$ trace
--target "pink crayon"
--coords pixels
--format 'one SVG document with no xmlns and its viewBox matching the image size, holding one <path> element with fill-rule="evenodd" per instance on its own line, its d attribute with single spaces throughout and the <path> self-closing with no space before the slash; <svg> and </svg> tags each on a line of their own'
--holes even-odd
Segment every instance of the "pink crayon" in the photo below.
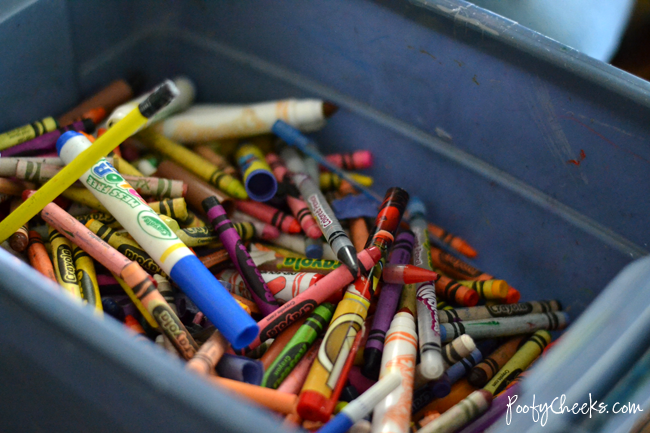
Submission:
<svg viewBox="0 0 650 433">
<path fill-rule="evenodd" d="M 314 359 L 317 357 L 320 346 L 322 342 L 322 339 L 318 339 L 280 385 L 277 389 L 277 391 L 298 395 L 306 379 Z"/>
<path fill-rule="evenodd" d="M 266 154 L 266 160 L 273 172 L 278 182 L 283 183 L 287 186 L 287 203 L 293 214 L 299 222 L 306 235 L 313 239 L 321 238 L 322 233 L 316 222 L 311 214 L 307 205 L 304 201 L 299 198 L 300 194 L 290 178 L 290 173 L 279 156 L 273 153 Z"/>
<path fill-rule="evenodd" d="M 300 233 L 301 229 L 300 225 L 294 217 L 286 214 L 280 210 L 265 204 L 248 200 L 237 200 L 236 205 L 237 209 L 264 222 L 274 226 L 286 233 L 293 234 Z"/>
<path fill-rule="evenodd" d="M 231 213 L 231 222 L 250 222 L 255 227 L 256 236 L 264 240 L 270 241 L 276 239 L 281 235 L 279 229 L 272 225 L 264 222 L 254 217 L 236 210 Z"/>
<path fill-rule="evenodd" d="M 248 346 L 248 350 L 253 349 L 266 340 L 275 337 L 301 317 L 312 312 L 317 306 L 353 282 L 360 275 L 353 275 L 347 266 L 340 266 L 318 281 L 307 290 L 301 293 L 258 322 L 260 332 L 257 338 Z M 365 275 L 377 263 L 381 256 L 381 250 L 374 246 L 360 252 L 357 256 L 361 274 Z"/>
<path fill-rule="evenodd" d="M 332 154 L 325 157 L 329 162 L 345 170 L 358 170 L 370 168 L 373 164 L 373 156 L 371 152 L 367 150 L 362 150 L 351 153 Z"/>
</svg>

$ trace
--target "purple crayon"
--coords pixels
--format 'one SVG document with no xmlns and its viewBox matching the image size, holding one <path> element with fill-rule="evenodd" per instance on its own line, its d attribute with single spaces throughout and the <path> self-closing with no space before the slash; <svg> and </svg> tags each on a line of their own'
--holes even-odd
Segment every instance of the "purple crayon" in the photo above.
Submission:
<svg viewBox="0 0 650 433">
<path fill-rule="evenodd" d="M 7 157 L 19 155 L 24 156 L 36 154 L 56 150 L 56 144 L 59 137 L 64 133 L 68 131 L 82 131 L 88 133 L 94 131 L 95 126 L 92 120 L 88 119 L 83 119 L 69 125 L 58 128 L 51 132 L 42 135 L 33 139 L 7 149 L 3 150 L 0 155 L 3 157 Z"/>
<path fill-rule="evenodd" d="M 364 365 L 361 372 L 367 377 L 374 380 L 378 379 L 380 369 L 385 337 L 398 305 L 403 285 L 398 284 L 384 284 L 378 300 L 374 320 L 364 350 Z M 388 258 L 388 264 L 408 264 L 411 258 L 411 254 L 415 240 L 414 235 L 410 230 L 400 232 L 395 239 L 392 249 Z"/>
<path fill-rule="evenodd" d="M 241 239 L 232 223 L 228 218 L 226 213 L 216 197 L 211 196 L 202 201 L 202 206 L 206 214 L 229 255 L 237 270 L 241 275 L 246 286 L 250 292 L 253 300 L 257 305 L 263 315 L 267 315 L 279 308 L 279 303 L 274 297 L 261 275 L 259 270 L 254 263 Z"/>
<path fill-rule="evenodd" d="M 492 400 L 492 403 L 489 409 L 478 418 L 463 428 L 459 433 L 480 433 L 487 429 L 498 420 L 507 412 L 509 401 L 514 402 L 520 390 L 518 385 L 515 385 L 505 390 Z"/>
</svg>

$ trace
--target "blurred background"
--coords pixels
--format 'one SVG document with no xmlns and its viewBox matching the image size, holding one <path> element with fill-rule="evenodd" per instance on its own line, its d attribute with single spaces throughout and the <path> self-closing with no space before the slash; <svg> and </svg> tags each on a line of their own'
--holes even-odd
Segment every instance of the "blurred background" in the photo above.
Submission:
<svg viewBox="0 0 650 433">
<path fill-rule="evenodd" d="M 558 41 L 581 51 L 597 59 L 611 63 L 620 68 L 645 79 L 650 79 L 650 0 L 471 0 L 474 4 L 509 18 Z"/>
</svg>

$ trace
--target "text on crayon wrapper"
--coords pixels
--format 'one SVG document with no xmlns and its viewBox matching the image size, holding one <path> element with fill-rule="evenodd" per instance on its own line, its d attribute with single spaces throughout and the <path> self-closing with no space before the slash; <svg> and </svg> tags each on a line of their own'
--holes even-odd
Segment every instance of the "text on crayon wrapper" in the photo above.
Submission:
<svg viewBox="0 0 650 433">
<path fill-rule="evenodd" d="M 332 224 L 332 221 L 327 215 L 324 211 L 320 202 L 317 196 L 313 195 L 308 199 L 313 209 L 316 216 L 321 224 L 322 228 L 325 228 Z"/>
<path fill-rule="evenodd" d="M 549 412 L 558 415 L 568 414 L 579 415 L 589 415 L 590 418 L 596 414 L 633 414 L 644 411 L 639 404 L 628 402 L 616 402 L 612 404 L 611 408 L 605 403 L 593 399 L 591 393 L 589 393 L 589 403 L 567 403 L 565 394 L 554 398 L 551 402 L 540 403 L 536 402 L 536 397 L 534 393 L 531 404 L 515 404 L 520 397 L 516 394 L 508 397 L 506 413 L 506 424 L 510 425 L 514 413 L 517 414 L 530 414 L 534 423 L 539 422 L 541 426 L 545 426 L 548 421 Z"/>
<path fill-rule="evenodd" d="M 423 283 L 418 287 L 417 292 L 416 299 L 421 302 L 426 306 L 430 313 L 432 317 L 432 330 L 436 336 L 440 335 L 439 323 L 437 311 L 437 300 L 435 292 L 435 288 L 432 284 L 427 282 L 428 283 Z"/>
</svg>

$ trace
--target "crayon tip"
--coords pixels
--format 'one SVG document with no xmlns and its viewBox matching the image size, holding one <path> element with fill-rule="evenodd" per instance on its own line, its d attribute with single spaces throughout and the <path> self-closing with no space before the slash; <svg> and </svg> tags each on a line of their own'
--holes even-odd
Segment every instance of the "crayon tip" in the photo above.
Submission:
<svg viewBox="0 0 650 433">
<path fill-rule="evenodd" d="M 297 234 L 301 232 L 301 228 L 299 223 L 297 220 L 293 220 L 290 224 L 288 230 L 290 234 Z"/>
<path fill-rule="evenodd" d="M 478 388 L 484 387 L 487 383 L 488 379 L 487 375 L 483 369 L 474 367 L 470 372 L 467 379 L 470 384 Z"/>
<path fill-rule="evenodd" d="M 228 184 L 226 188 L 223 189 L 227 194 L 237 199 L 245 200 L 249 198 L 247 193 L 243 185 L 240 181 L 236 179 L 231 177 L 232 182 Z M 225 179 L 228 176 L 224 176 Z"/>
<path fill-rule="evenodd" d="M 367 348 L 367 346 L 364 350 L 364 358 L 365 362 L 361 370 L 361 372 L 366 378 L 374 380 L 378 380 L 381 366 L 382 351 L 375 348 Z"/>
<path fill-rule="evenodd" d="M 477 251 L 469 245 L 467 243 L 463 243 L 463 244 L 458 245 L 457 249 L 460 253 L 469 258 L 475 258 L 477 255 Z"/>
<path fill-rule="evenodd" d="M 508 292 L 505 299 L 507 304 L 513 304 L 519 302 L 521 296 L 519 291 L 511 287 L 509 287 Z"/>
<path fill-rule="evenodd" d="M 352 273 L 353 275 L 357 276 L 359 273 L 359 265 L 357 257 L 355 248 L 350 245 L 342 247 L 338 252 L 337 257 L 340 262 L 344 264 Z"/>
<path fill-rule="evenodd" d="M 319 393 L 314 391 L 303 391 L 300 396 L 296 409 L 297 412 L 300 417 L 305 420 L 325 422 L 329 421 L 331 414 L 327 409 L 329 405 L 329 400 Z"/>
<path fill-rule="evenodd" d="M 323 116 L 326 118 L 329 118 L 339 110 L 338 106 L 328 101 L 324 101 L 322 105 Z"/>
</svg>

